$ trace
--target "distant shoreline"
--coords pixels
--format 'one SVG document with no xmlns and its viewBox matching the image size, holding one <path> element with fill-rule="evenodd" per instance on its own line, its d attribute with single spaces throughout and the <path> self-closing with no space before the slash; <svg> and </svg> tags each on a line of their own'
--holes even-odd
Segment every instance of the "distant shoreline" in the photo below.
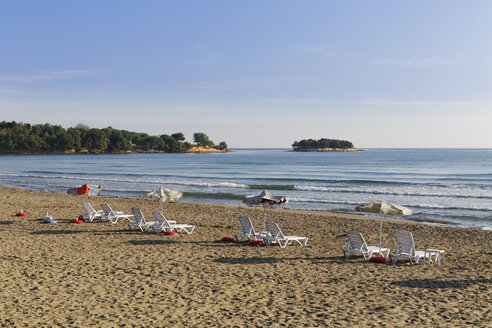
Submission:
<svg viewBox="0 0 492 328">
<path fill-rule="evenodd" d="M 349 152 L 364 151 L 364 150 L 356 148 L 319 148 L 315 149 L 293 149 L 293 151 L 298 152 Z"/>
<path fill-rule="evenodd" d="M 133 151 L 108 152 L 98 151 L 90 151 L 86 149 L 77 152 L 75 149 L 65 151 L 41 152 L 27 152 L 23 151 L 5 152 L 0 152 L 0 156 L 3 155 L 83 155 L 87 154 L 94 155 L 104 154 L 108 155 L 113 154 L 138 154 L 142 153 L 147 154 L 157 153 L 166 154 L 175 154 L 198 153 L 222 153 L 233 152 L 229 149 L 222 150 L 213 148 L 193 147 L 184 152 L 170 152 L 154 150 L 145 151 L 141 150 Z"/>
</svg>

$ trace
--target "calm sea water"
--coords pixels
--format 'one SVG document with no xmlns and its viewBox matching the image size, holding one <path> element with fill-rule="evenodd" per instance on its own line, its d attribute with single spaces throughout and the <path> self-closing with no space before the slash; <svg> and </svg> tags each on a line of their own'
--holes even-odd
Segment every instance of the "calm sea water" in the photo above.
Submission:
<svg viewBox="0 0 492 328">
<path fill-rule="evenodd" d="M 69 188 L 87 183 L 103 186 L 103 195 L 135 197 L 161 186 L 182 191 L 184 195 L 179 201 L 240 205 L 243 197 L 255 195 L 266 189 L 274 194 L 288 196 L 289 202 L 283 208 L 330 212 L 355 213 L 354 209 L 357 205 L 379 199 L 407 206 L 415 213 L 406 219 L 492 229 L 492 149 L 371 149 L 362 152 L 344 153 L 301 153 L 283 149 L 237 149 L 230 153 L 206 154 L 135 154 L 113 155 L 46 155 L 0 156 L 0 184 L 4 186 L 48 191 L 65 192 Z"/>
</svg>

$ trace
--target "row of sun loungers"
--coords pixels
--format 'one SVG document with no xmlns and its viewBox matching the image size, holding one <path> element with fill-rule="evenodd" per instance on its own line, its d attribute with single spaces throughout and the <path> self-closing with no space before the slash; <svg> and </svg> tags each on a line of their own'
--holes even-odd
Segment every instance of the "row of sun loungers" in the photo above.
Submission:
<svg viewBox="0 0 492 328">
<path fill-rule="evenodd" d="M 374 246 L 368 246 L 361 233 L 356 231 L 347 231 L 348 243 L 343 250 L 344 257 L 348 258 L 355 253 L 362 254 L 365 260 L 369 260 L 375 253 L 385 258 L 389 258 L 393 263 L 397 262 L 399 258 L 407 258 L 412 265 L 418 263 L 421 258 L 425 264 L 427 258 L 431 264 L 434 261 L 440 264 L 444 251 L 435 249 L 427 249 L 424 251 L 416 251 L 412 232 L 402 230 L 397 232 L 397 241 L 395 253 L 390 253 L 390 249 Z M 102 210 L 97 211 L 87 202 L 83 202 L 84 211 L 81 216 L 86 217 L 91 221 L 97 218 L 103 221 L 108 221 L 113 224 L 122 219 L 128 220 L 130 229 L 156 233 L 161 232 L 175 231 L 179 232 L 183 231 L 190 235 L 194 230 L 196 226 L 187 224 L 178 224 L 174 221 L 166 219 L 162 213 L 153 211 L 154 221 L 147 221 L 140 208 L 132 207 L 132 215 L 127 215 L 122 212 L 112 210 L 107 204 L 101 204 Z M 234 235 L 235 241 L 252 240 L 262 240 L 267 245 L 278 243 L 283 248 L 295 242 L 301 245 L 307 245 L 308 237 L 303 237 L 288 235 L 284 235 L 277 223 L 270 221 L 265 222 L 266 231 L 256 232 L 250 218 L 246 216 L 239 216 L 240 232 Z"/>
<path fill-rule="evenodd" d="M 142 232 L 144 231 L 157 233 L 160 232 L 175 231 L 179 232 L 184 231 L 188 234 L 190 234 L 194 231 L 195 227 L 194 225 L 184 224 L 177 224 L 176 221 L 167 220 L 163 214 L 159 212 L 153 212 L 154 217 L 156 221 L 147 221 L 144 216 L 140 208 L 134 207 L 133 206 L 132 211 L 134 220 L 129 224 L 130 229 L 133 230 L 139 228 Z"/>
<path fill-rule="evenodd" d="M 129 221 L 129 226 L 130 230 L 140 229 L 142 231 L 158 233 L 158 232 L 175 231 L 179 232 L 184 231 L 188 234 L 191 234 L 196 226 L 187 224 L 177 224 L 176 221 L 167 220 L 162 213 L 156 212 L 153 213 L 155 221 L 147 221 L 144 216 L 140 208 L 134 207 L 132 209 L 132 215 L 127 215 L 120 211 L 113 211 L 108 204 L 101 204 L 102 210 L 96 211 L 89 202 L 83 202 L 84 211 L 80 216 L 88 218 L 91 222 L 95 219 L 99 219 L 104 222 L 110 221 L 113 224 L 117 223 L 119 219 L 125 219 Z"/>
<path fill-rule="evenodd" d="M 80 216 L 88 218 L 91 222 L 95 219 L 99 219 L 102 221 L 108 221 L 113 224 L 117 223 L 119 219 L 123 218 L 131 222 L 131 215 L 126 215 L 122 212 L 112 210 L 109 205 L 105 204 L 101 204 L 102 210 L 97 211 L 93 208 L 91 204 L 87 202 L 82 203 L 84 210 Z"/>
<path fill-rule="evenodd" d="M 424 263 L 428 259 L 430 263 L 435 262 L 440 265 L 444 250 L 428 249 L 424 251 L 416 251 L 412 232 L 402 230 L 397 232 L 397 243 L 395 252 L 390 254 L 390 249 L 374 246 L 368 246 L 360 232 L 352 231 L 347 231 L 348 242 L 347 246 L 343 250 L 344 255 L 347 259 L 354 253 L 359 253 L 363 255 L 364 259 L 369 260 L 375 253 L 387 259 L 388 257 L 394 264 L 401 258 L 407 258 L 412 265 L 418 263 L 421 258 Z M 266 221 L 266 231 L 256 232 L 250 218 L 246 216 L 239 216 L 240 232 L 235 235 L 235 241 L 242 241 L 247 238 L 249 240 L 256 240 L 263 239 L 266 244 L 278 243 L 281 247 L 285 247 L 295 241 L 301 245 L 306 245 L 308 237 L 290 236 L 284 235 L 281 230 L 275 222 Z"/>
<path fill-rule="evenodd" d="M 263 239 L 266 245 L 277 243 L 283 248 L 295 241 L 301 245 L 306 245 L 309 237 L 287 236 L 283 234 L 277 223 L 270 221 L 265 221 L 266 231 L 259 232 L 255 232 L 252 222 L 250 218 L 246 216 L 239 216 L 240 229 L 240 233 L 235 235 L 236 241 L 243 241 L 246 237 L 249 241 L 250 239 L 256 240 Z"/>
<path fill-rule="evenodd" d="M 436 249 L 427 249 L 424 251 L 418 251 L 415 249 L 415 245 L 412 233 L 408 231 L 401 230 L 397 232 L 396 240 L 397 239 L 396 249 L 394 253 L 390 253 L 389 248 L 382 248 L 375 246 L 368 246 L 360 232 L 352 231 L 347 231 L 348 242 L 347 246 L 343 250 L 344 255 L 347 259 L 354 253 L 359 253 L 363 255 L 364 259 L 369 260 L 373 254 L 378 254 L 383 257 L 388 258 L 395 264 L 399 258 L 405 258 L 409 260 L 411 265 L 419 263 L 419 259 L 423 259 L 424 264 L 427 258 L 430 263 L 436 262 L 439 266 L 444 252 L 445 251 Z"/>
</svg>

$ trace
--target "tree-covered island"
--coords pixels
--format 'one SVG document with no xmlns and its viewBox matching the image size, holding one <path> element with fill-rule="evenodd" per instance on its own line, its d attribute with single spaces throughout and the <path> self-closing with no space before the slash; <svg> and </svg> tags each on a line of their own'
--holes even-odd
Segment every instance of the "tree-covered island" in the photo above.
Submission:
<svg viewBox="0 0 492 328">
<path fill-rule="evenodd" d="M 323 138 L 318 140 L 310 139 L 304 139 L 299 141 L 295 141 L 292 145 L 294 151 L 358 151 L 358 149 L 354 148 L 352 142 L 344 140 L 330 139 Z"/>
<path fill-rule="evenodd" d="M 0 125 L 0 154 L 7 154 L 76 153 L 116 153 L 149 152 L 181 153 L 190 152 L 223 152 L 228 151 L 226 142 L 222 141 L 218 145 L 214 144 L 204 132 L 194 133 L 193 138 L 194 144 L 186 141 L 184 134 L 180 132 L 169 135 L 151 136 L 147 134 L 115 129 L 111 127 L 101 129 L 91 128 L 83 124 L 66 129 L 59 125 L 18 123 L 14 121 L 10 122 L 2 121 Z"/>
</svg>

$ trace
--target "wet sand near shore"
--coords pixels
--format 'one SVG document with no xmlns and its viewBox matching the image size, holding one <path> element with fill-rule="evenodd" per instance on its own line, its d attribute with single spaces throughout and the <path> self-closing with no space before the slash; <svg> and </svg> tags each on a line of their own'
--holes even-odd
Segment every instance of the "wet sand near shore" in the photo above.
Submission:
<svg viewBox="0 0 492 328">
<path fill-rule="evenodd" d="M 250 246 L 246 243 L 229 243 L 217 242 L 223 237 L 232 236 L 239 231 L 238 215 L 249 215 L 258 231 L 263 226 L 263 209 L 240 206 L 223 206 L 178 202 L 164 205 L 164 216 L 177 222 L 197 225 L 192 235 L 181 233 L 175 236 L 130 231 L 125 220 L 112 225 L 97 220 L 79 225 L 71 223 L 82 211 L 81 201 L 86 198 L 56 193 L 4 188 L 0 186 L 0 324 L 4 326 L 29 327 L 57 326 L 66 327 L 248 327 L 262 326 L 283 327 L 492 327 L 492 232 L 469 228 L 443 227 L 385 220 L 383 228 L 383 246 L 395 250 L 397 230 L 410 230 L 413 234 L 417 249 L 435 248 L 445 250 L 445 262 L 441 267 L 431 264 L 411 266 L 407 260 L 395 264 L 378 264 L 365 261 L 358 255 L 346 260 L 341 250 L 347 243 L 345 232 L 349 230 L 361 231 L 369 245 L 377 245 L 379 241 L 379 219 L 336 214 L 291 211 L 281 209 L 267 210 L 267 217 L 278 223 L 285 234 L 310 237 L 307 246 Z M 140 207 L 148 220 L 152 220 L 152 212 L 160 210 L 159 203 L 146 200 L 97 196 L 88 200 L 98 210 L 101 203 L 107 203 L 114 209 L 131 214 L 131 207 Z M 39 219 L 49 210 L 58 224 L 42 224 Z M 14 216 L 22 208 L 29 214 L 26 218 Z"/>
</svg>

